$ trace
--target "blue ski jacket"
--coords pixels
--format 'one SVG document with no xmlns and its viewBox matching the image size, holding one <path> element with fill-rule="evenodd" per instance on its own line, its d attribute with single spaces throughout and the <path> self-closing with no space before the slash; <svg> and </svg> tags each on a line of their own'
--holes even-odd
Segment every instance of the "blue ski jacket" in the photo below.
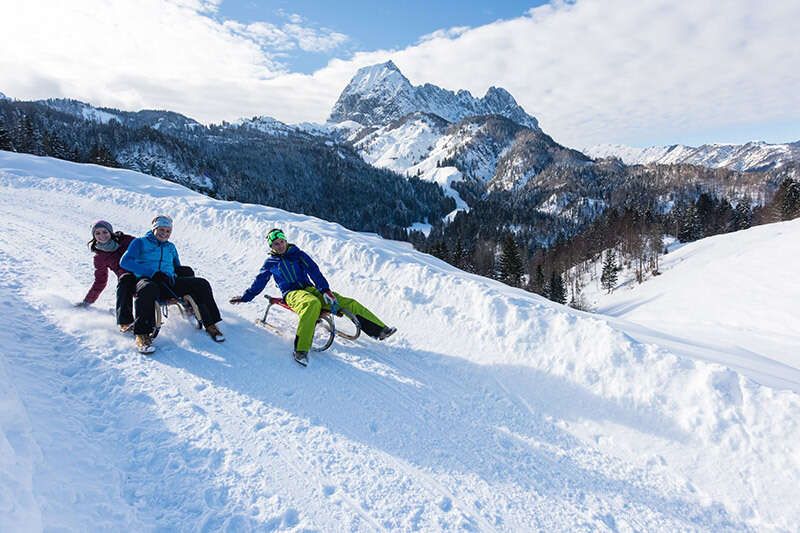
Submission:
<svg viewBox="0 0 800 533">
<path fill-rule="evenodd" d="M 305 288 L 313 285 L 321 292 L 329 291 L 329 285 L 326 279 L 322 274 L 318 266 L 308 255 L 293 244 L 289 244 L 288 248 L 284 254 L 271 253 L 264 263 L 259 273 L 250 287 L 244 293 L 241 298 L 245 303 L 251 301 L 263 291 L 270 279 L 274 278 L 276 284 L 284 297 L 291 291 Z"/>
<path fill-rule="evenodd" d="M 162 242 L 157 239 L 151 230 L 144 236 L 133 240 L 120 260 L 120 266 L 138 277 L 152 277 L 156 272 L 161 271 L 170 277 L 174 281 L 176 277 L 176 268 L 180 266 L 180 259 L 175 245 L 170 241 Z"/>
</svg>

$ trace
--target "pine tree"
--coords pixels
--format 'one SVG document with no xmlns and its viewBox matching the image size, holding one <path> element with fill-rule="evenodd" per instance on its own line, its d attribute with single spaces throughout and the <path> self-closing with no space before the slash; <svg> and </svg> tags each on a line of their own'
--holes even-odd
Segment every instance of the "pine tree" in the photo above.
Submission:
<svg viewBox="0 0 800 533">
<path fill-rule="evenodd" d="M 446 243 L 442 240 L 437 241 L 429 248 L 428 253 L 444 261 L 449 261 L 449 254 L 448 249 Z"/>
<path fill-rule="evenodd" d="M 547 291 L 546 282 L 543 266 L 541 263 L 538 263 L 535 269 L 534 275 L 532 276 L 531 283 L 531 289 L 534 293 L 545 296 Z"/>
<path fill-rule="evenodd" d="M 13 145 L 11 141 L 11 137 L 9 133 L 4 124 L 0 124 L 0 150 L 13 151 L 14 149 Z"/>
<path fill-rule="evenodd" d="M 45 132 L 43 138 L 43 144 L 44 154 L 53 157 L 60 159 L 69 159 L 69 150 L 66 146 L 56 134 L 48 132 Z"/>
<path fill-rule="evenodd" d="M 690 204 L 681 212 L 678 220 L 679 228 L 677 237 L 682 242 L 690 242 L 698 239 L 701 235 L 701 228 L 698 215 L 694 205 Z"/>
<path fill-rule="evenodd" d="M 613 248 L 606 252 L 605 258 L 601 275 L 601 287 L 610 294 L 615 287 L 617 282 L 619 269 L 616 263 L 616 254 Z"/>
<path fill-rule="evenodd" d="M 548 298 L 553 301 L 562 304 L 566 304 L 566 292 L 561 274 L 559 274 L 553 271 L 551 277 L 548 289 Z"/>
<path fill-rule="evenodd" d="M 470 252 L 462 241 L 456 241 L 453 248 L 452 260 L 452 264 L 458 268 L 469 272 L 473 271 L 470 261 Z"/>
<path fill-rule="evenodd" d="M 108 167 L 119 168 L 119 164 L 111 153 L 108 148 L 101 144 L 95 144 L 90 151 L 87 162 Z"/>
<path fill-rule="evenodd" d="M 781 220 L 790 220 L 800 216 L 800 183 L 790 178 L 786 178 L 782 184 L 782 187 L 785 183 L 785 193 L 783 196 L 780 207 L 781 215 Z"/>
<path fill-rule="evenodd" d="M 16 150 L 21 153 L 33 153 L 35 149 L 35 133 L 33 124 L 30 116 L 24 115 L 17 123 L 14 133 L 14 143 Z"/>
<path fill-rule="evenodd" d="M 522 277 L 524 270 L 522 258 L 518 247 L 512 235 L 508 234 L 503 241 L 501 248 L 501 253 L 499 259 L 499 276 L 500 280 L 509 285 L 517 287 L 521 286 Z"/>
<path fill-rule="evenodd" d="M 751 227 L 753 214 L 751 206 L 751 202 L 749 198 L 746 198 L 739 201 L 737 204 L 733 214 L 733 227 L 734 231 L 742 230 Z"/>
</svg>

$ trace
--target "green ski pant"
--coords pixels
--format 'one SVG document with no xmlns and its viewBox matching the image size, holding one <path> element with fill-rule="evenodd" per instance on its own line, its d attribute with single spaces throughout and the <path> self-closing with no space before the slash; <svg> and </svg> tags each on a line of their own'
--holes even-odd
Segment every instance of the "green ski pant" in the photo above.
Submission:
<svg viewBox="0 0 800 533">
<path fill-rule="evenodd" d="M 299 322 L 296 333 L 295 350 L 308 352 L 312 344 L 313 335 L 316 323 L 322 310 L 330 311 L 330 306 L 324 303 L 322 294 L 315 287 L 307 287 L 303 289 L 291 291 L 285 295 L 285 301 L 299 316 Z M 333 291 L 339 306 L 353 313 L 358 319 L 364 332 L 371 336 L 376 337 L 385 325 L 382 321 L 364 306 L 354 299 L 345 297 Z"/>
</svg>

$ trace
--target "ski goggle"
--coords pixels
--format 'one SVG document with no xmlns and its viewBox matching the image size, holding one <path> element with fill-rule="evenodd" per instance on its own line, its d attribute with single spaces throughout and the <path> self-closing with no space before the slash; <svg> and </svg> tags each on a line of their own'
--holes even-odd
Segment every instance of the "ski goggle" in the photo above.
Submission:
<svg viewBox="0 0 800 533">
<path fill-rule="evenodd" d="M 270 248 L 275 240 L 280 239 L 286 240 L 286 237 L 282 230 L 276 229 L 269 232 L 267 236 L 267 241 Z"/>
</svg>

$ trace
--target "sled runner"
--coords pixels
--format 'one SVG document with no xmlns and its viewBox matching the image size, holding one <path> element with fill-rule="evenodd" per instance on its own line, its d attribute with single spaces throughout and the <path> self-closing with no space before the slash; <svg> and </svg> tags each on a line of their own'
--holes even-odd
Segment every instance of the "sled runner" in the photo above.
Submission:
<svg viewBox="0 0 800 533">
<path fill-rule="evenodd" d="M 180 297 L 172 297 L 156 301 L 155 308 L 155 326 L 151 338 L 155 339 L 159 332 L 163 323 L 164 319 L 169 317 L 170 307 L 176 307 L 182 316 L 194 324 L 197 329 L 202 329 L 203 325 L 200 316 L 199 308 L 193 298 L 189 295 L 185 295 Z"/>
<path fill-rule="evenodd" d="M 322 310 L 316 324 L 313 337 L 311 351 L 320 352 L 326 350 L 332 345 L 334 338 L 338 336 L 350 340 L 354 340 L 358 338 L 361 332 L 360 322 L 352 313 L 335 304 L 330 311 Z M 295 311 L 287 304 L 283 298 L 265 295 L 265 297 L 269 302 L 262 318 L 257 320 L 256 323 L 280 334 L 284 333 L 278 326 L 267 321 L 270 310 L 274 305 L 293 312 Z M 338 328 L 333 317 L 339 317 L 348 318 L 347 322 L 343 320 L 339 324 L 347 324 L 342 328 Z"/>
</svg>

